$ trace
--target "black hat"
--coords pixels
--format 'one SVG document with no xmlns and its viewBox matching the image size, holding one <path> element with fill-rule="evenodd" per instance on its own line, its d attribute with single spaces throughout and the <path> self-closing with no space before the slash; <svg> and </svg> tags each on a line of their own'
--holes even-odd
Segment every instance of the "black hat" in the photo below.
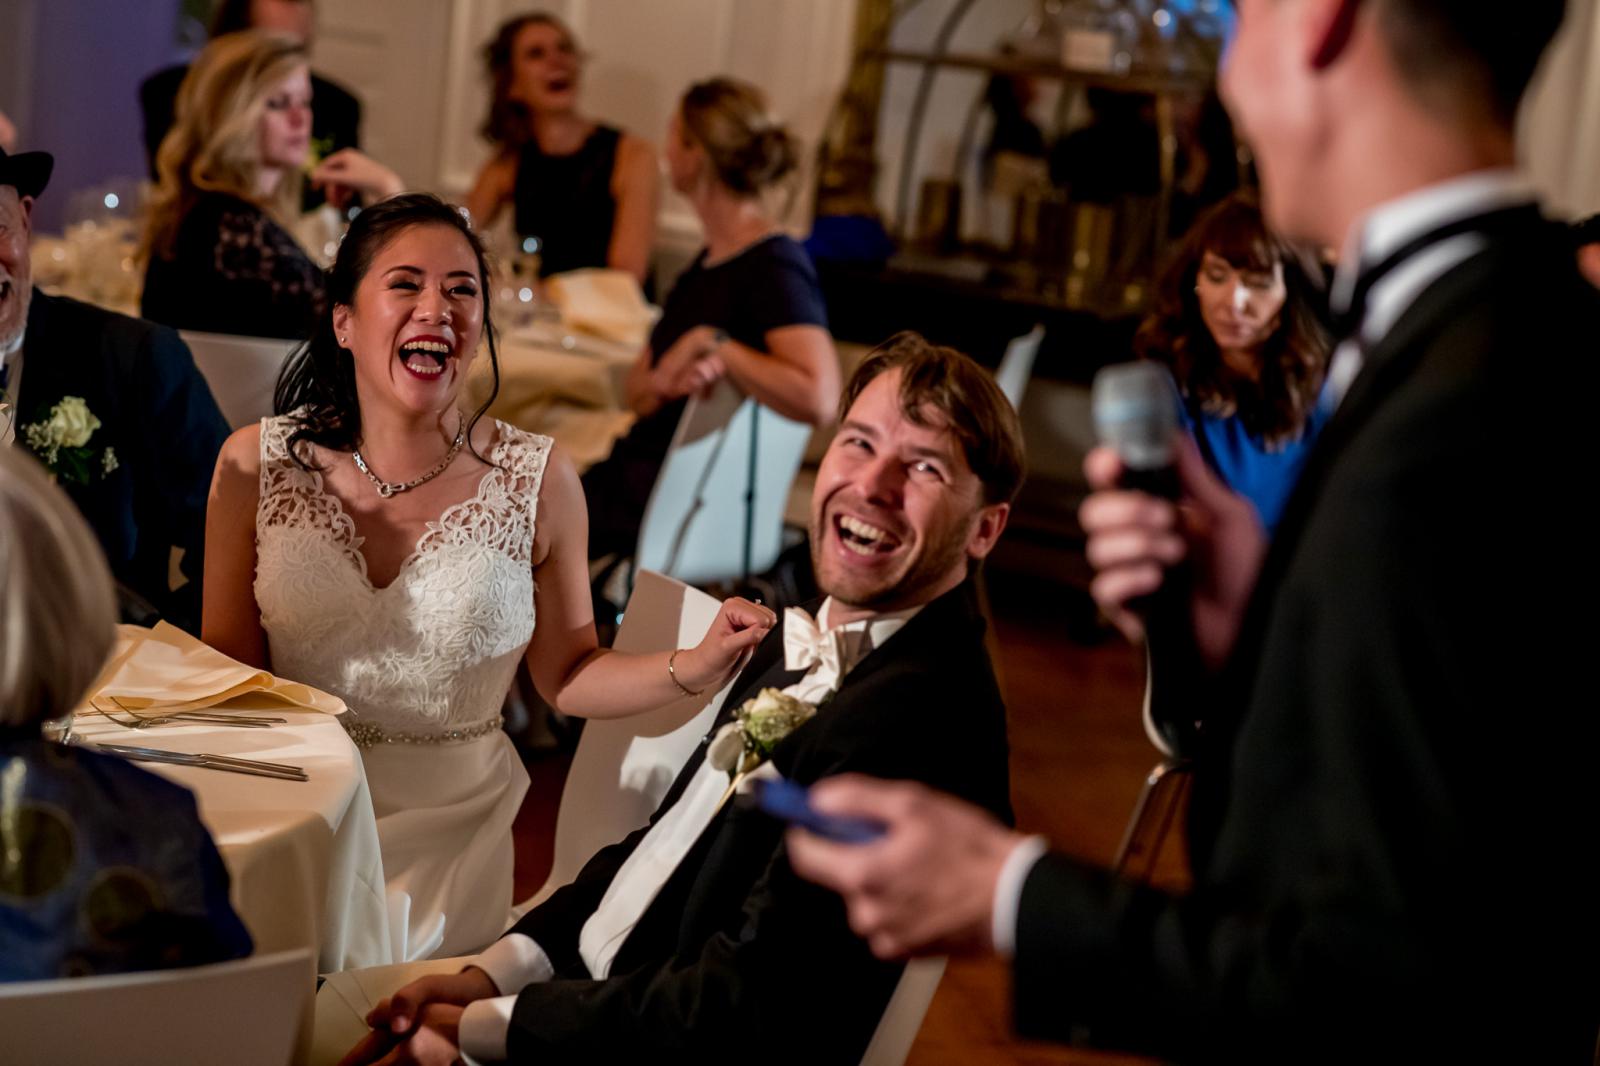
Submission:
<svg viewBox="0 0 1600 1066">
<path fill-rule="evenodd" d="M 0 185 L 10 185 L 15 187 L 19 196 L 36 197 L 42 192 L 49 180 L 54 164 L 53 156 L 45 152 L 29 152 L 10 155 L 0 146 Z"/>
</svg>

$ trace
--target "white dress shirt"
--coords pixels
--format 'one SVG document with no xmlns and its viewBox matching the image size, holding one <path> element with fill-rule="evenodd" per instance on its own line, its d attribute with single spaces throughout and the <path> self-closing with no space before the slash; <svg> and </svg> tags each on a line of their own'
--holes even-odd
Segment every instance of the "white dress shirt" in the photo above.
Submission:
<svg viewBox="0 0 1600 1066">
<path fill-rule="evenodd" d="M 20 394 L 20 382 L 22 370 L 23 353 L 20 343 L 12 352 L 0 353 L 0 366 L 5 368 L 3 376 L 6 380 L 5 388 L 0 391 L 0 401 L 8 405 L 4 412 L 0 412 L 0 447 L 7 446 L 13 443 L 20 414 L 17 407 L 17 399 Z"/>
<path fill-rule="evenodd" d="M 1537 202 L 1531 181 L 1513 169 L 1492 169 L 1475 172 L 1424 188 L 1373 208 L 1351 229 L 1330 290 L 1330 306 L 1336 314 L 1349 307 L 1361 269 L 1375 265 L 1413 239 L 1456 220 L 1512 206 Z M 1362 368 L 1362 353 L 1384 336 L 1433 282 L 1486 247 L 1487 242 L 1482 234 L 1464 233 L 1425 248 L 1376 281 L 1369 294 L 1357 336 L 1344 339 L 1335 349 L 1329 367 L 1325 401 L 1337 407 Z M 1023 887 L 1033 866 L 1046 851 L 1041 837 L 1028 837 L 1014 846 L 997 880 L 991 932 L 996 950 L 1003 958 L 1014 954 L 1017 919 Z"/>
<path fill-rule="evenodd" d="M 594 914 L 585 923 L 579 935 L 579 952 L 593 978 L 605 979 L 618 951 L 664 885 L 717 814 L 730 783 L 729 774 L 704 760 L 672 807 L 655 823 L 617 872 Z M 805 675 L 782 691 L 815 705 L 837 688 L 853 667 L 902 628 L 921 607 L 875 616 L 832 628 L 827 625 L 833 603 L 831 597 L 821 605 L 816 620 L 792 607 L 785 611 L 785 656 L 788 669 L 806 669 Z M 459 1022 L 460 1049 L 477 1060 L 505 1059 L 509 1026 L 518 991 L 532 983 L 551 980 L 555 971 L 546 953 L 532 938 L 511 932 L 489 947 L 474 963 L 487 973 L 503 995 L 468 1005 Z M 776 770 L 767 762 L 746 780 L 742 792 L 756 776 L 774 776 Z"/>
</svg>

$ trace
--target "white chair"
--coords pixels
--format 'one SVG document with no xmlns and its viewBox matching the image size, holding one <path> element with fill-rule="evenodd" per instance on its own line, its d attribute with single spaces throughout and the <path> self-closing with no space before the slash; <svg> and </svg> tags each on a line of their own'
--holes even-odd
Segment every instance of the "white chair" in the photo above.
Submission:
<svg viewBox="0 0 1600 1066">
<path fill-rule="evenodd" d="M 189 348 L 223 415 L 234 430 L 273 413 L 273 392 L 281 369 L 291 351 L 298 345 L 297 341 L 185 331 L 179 334 Z"/>
<path fill-rule="evenodd" d="M 1022 402 L 1040 346 L 1045 334 L 1045 327 L 1039 323 L 1029 332 L 1010 341 L 1004 354 L 994 373 L 995 380 L 1014 408 L 1020 411 Z"/>
<path fill-rule="evenodd" d="M 123 1066 L 168 1066 L 175 1063 L 228 1063 L 232 1066 L 283 1066 L 290 1061 L 303 1011 L 308 1005 L 314 971 L 310 949 L 305 948 L 208 966 L 130 974 L 0 984 L 0 1058 L 9 1066 L 42 1066 L 67 1063 L 117 1063 Z"/>
<path fill-rule="evenodd" d="M 875 1032 L 861 1060 L 861 1066 L 901 1066 L 907 1057 L 946 967 L 946 960 L 943 956 L 911 960 L 907 965 Z"/>
<path fill-rule="evenodd" d="M 773 567 L 782 549 L 783 516 L 789 492 L 813 429 L 760 406 L 724 381 L 718 383 L 709 397 L 692 397 L 686 406 L 645 509 L 634 559 L 635 568 L 654 570 L 695 585 L 739 580 Z"/>
<path fill-rule="evenodd" d="M 552 869 L 543 887 L 519 909 L 530 908 L 573 879 L 595 852 L 646 824 L 714 718 L 732 682 L 719 692 L 694 699 L 682 698 L 654 711 L 618 720 L 591 720 L 586 722 L 566 780 L 558 812 Z M 647 570 L 639 572 L 614 644 L 616 650 L 634 653 L 655 652 L 696 645 L 708 630 L 720 607 L 719 600 L 669 577 Z"/>
</svg>

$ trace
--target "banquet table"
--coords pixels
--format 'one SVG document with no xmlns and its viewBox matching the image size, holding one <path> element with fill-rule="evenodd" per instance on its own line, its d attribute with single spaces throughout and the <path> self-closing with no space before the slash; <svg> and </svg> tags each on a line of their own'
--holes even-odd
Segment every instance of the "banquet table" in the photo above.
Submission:
<svg viewBox="0 0 1600 1066">
<path fill-rule="evenodd" d="M 90 746 L 101 743 L 230 756 L 290 764 L 304 768 L 308 781 L 283 780 L 147 761 L 139 764 L 193 791 L 201 818 L 215 840 L 231 877 L 231 902 L 249 930 L 260 954 L 304 945 L 314 948 L 319 972 L 392 963 L 383 873 L 375 818 L 358 751 L 335 715 L 296 709 L 265 695 L 244 695 L 226 702 L 224 710 L 280 716 L 288 722 L 264 730 L 189 722 L 134 730 L 106 717 L 80 713 L 73 724 L 74 742 Z"/>
</svg>

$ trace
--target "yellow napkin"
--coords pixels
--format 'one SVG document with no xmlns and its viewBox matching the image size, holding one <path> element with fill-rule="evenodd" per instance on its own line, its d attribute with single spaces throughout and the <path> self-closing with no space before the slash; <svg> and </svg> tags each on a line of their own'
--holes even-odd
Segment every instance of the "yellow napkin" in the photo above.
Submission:
<svg viewBox="0 0 1600 1066">
<path fill-rule="evenodd" d="M 298 707 L 339 715 L 347 709 L 342 700 L 307 685 L 280 679 L 270 673 L 241 664 L 164 621 L 152 629 L 129 625 L 118 625 L 118 642 L 89 703 L 112 698 L 128 709 L 158 714 L 212 708 L 242 694 L 266 695 Z"/>
<path fill-rule="evenodd" d="M 582 331 L 635 348 L 641 347 L 648 340 L 649 332 L 660 312 L 645 300 L 641 288 L 632 275 L 620 270 L 592 268 L 567 272 L 549 277 L 545 283 L 548 297 L 560 310 L 563 323 L 569 329 Z"/>
</svg>

